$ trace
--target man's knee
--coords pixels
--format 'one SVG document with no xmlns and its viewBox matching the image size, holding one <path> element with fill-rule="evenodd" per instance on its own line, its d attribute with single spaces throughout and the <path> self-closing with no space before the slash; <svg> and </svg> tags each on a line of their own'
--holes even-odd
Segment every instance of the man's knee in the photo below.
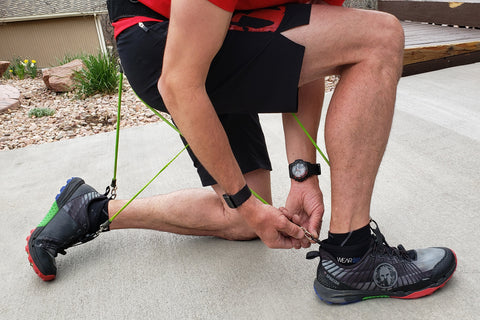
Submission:
<svg viewBox="0 0 480 320">
<path fill-rule="evenodd" d="M 381 12 L 383 13 L 378 13 L 377 24 L 378 36 L 376 40 L 377 54 L 376 58 L 384 61 L 391 65 L 399 67 L 403 66 L 403 57 L 405 37 L 403 28 L 398 19 L 394 16 L 390 14 Z"/>
</svg>

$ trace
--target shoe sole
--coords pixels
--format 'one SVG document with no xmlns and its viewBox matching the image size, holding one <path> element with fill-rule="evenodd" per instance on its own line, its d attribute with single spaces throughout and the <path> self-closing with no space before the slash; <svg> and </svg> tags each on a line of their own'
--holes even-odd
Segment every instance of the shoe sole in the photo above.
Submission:
<svg viewBox="0 0 480 320">
<path fill-rule="evenodd" d="M 424 289 L 418 291 L 402 292 L 396 292 L 388 293 L 380 291 L 376 292 L 356 290 L 334 290 L 321 285 L 319 281 L 315 278 L 314 285 L 314 289 L 319 299 L 328 304 L 347 304 L 378 298 L 414 299 L 415 299 L 430 295 L 439 289 L 445 286 L 445 285 L 452 277 L 457 265 L 457 258 L 455 252 L 452 251 L 455 259 L 455 263 L 452 269 L 447 272 L 445 276 L 440 279 L 434 284 Z"/>
<path fill-rule="evenodd" d="M 28 260 L 34 271 L 42 280 L 47 281 L 55 280 L 56 274 L 52 274 L 46 275 L 41 272 L 35 261 L 36 260 L 38 261 L 35 251 L 36 250 L 32 250 L 32 244 L 36 237 L 40 234 L 43 229 L 53 218 L 65 204 L 67 199 L 82 185 L 85 183 L 81 178 L 71 177 L 66 183 L 60 190 L 60 192 L 56 195 L 55 200 L 46 216 L 44 218 L 36 228 L 31 230 L 30 235 L 26 237 L 27 245 L 25 246 L 25 250 L 28 256 Z M 33 239 L 31 244 L 30 239 Z"/>
</svg>

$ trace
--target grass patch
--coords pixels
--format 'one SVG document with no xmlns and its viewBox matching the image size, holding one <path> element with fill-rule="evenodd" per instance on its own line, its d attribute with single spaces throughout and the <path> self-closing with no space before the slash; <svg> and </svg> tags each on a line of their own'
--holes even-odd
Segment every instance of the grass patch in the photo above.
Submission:
<svg viewBox="0 0 480 320">
<path fill-rule="evenodd" d="M 99 93 L 104 94 L 111 94 L 116 92 L 118 81 L 118 76 L 117 63 L 115 59 L 112 55 L 105 55 L 101 53 L 97 55 L 89 55 L 82 59 L 86 67 L 80 71 L 76 72 L 74 78 L 76 82 L 77 96 L 80 98 L 85 98 Z"/>
<path fill-rule="evenodd" d="M 34 117 L 38 118 L 48 116 L 52 116 L 55 112 L 55 110 L 54 109 L 46 108 L 34 108 L 30 110 L 29 109 L 28 116 L 30 117 Z"/>
</svg>

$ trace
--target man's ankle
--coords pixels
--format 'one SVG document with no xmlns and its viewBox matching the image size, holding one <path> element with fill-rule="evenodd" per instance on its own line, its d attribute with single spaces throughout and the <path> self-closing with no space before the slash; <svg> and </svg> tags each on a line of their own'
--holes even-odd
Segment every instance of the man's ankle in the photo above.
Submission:
<svg viewBox="0 0 480 320">
<path fill-rule="evenodd" d="M 322 242 L 322 247 L 334 256 L 338 262 L 344 265 L 351 265 L 357 263 L 365 254 L 371 246 L 371 235 L 370 226 L 368 223 L 367 225 L 359 229 L 346 233 L 335 234 L 329 232 L 327 239 Z"/>
</svg>

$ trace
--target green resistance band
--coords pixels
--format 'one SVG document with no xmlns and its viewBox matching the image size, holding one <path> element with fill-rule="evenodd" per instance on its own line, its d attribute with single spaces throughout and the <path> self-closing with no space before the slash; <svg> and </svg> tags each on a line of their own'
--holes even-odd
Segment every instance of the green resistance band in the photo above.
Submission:
<svg viewBox="0 0 480 320">
<path fill-rule="evenodd" d="M 315 141 L 308 132 L 304 126 L 300 121 L 298 117 L 295 113 L 292 113 L 292 115 L 295 119 L 304 132 L 307 136 L 316 149 L 320 154 L 328 165 L 330 166 L 330 163 L 328 159 L 321 150 L 318 146 Z"/>
<path fill-rule="evenodd" d="M 110 218 L 100 226 L 100 232 L 105 231 L 109 228 L 108 227 L 112 222 L 129 204 L 136 198 L 164 171 L 172 162 L 176 160 L 181 153 L 189 146 L 187 145 L 171 159 L 157 174 L 143 187 L 123 206 Z"/>
</svg>

